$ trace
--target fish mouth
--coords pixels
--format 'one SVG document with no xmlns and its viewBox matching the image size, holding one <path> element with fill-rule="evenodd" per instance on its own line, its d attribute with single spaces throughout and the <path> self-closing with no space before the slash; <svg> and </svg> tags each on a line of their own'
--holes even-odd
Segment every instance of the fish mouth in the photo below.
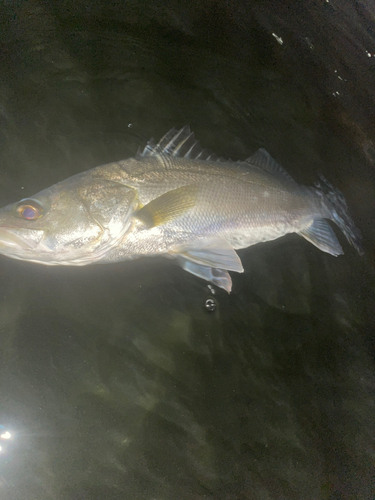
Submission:
<svg viewBox="0 0 375 500">
<path fill-rule="evenodd" d="M 26 250 L 35 249 L 41 240 L 44 234 L 44 231 L 40 230 L 19 228 L 15 227 L 7 226 L 0 226 L 0 254 L 2 249 L 7 249 L 12 250 L 21 249 Z"/>
</svg>

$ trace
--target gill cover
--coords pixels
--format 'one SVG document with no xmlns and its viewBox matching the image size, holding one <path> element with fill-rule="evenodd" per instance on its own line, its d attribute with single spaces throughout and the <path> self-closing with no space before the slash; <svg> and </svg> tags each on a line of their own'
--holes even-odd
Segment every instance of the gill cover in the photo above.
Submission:
<svg viewBox="0 0 375 500">
<path fill-rule="evenodd" d="M 128 186 L 114 181 L 103 179 L 95 179 L 83 184 L 78 188 L 78 195 L 89 215 L 97 225 L 107 232 L 112 237 L 116 237 L 119 233 L 123 233 L 124 225 L 129 218 L 137 202 L 136 190 Z"/>
</svg>

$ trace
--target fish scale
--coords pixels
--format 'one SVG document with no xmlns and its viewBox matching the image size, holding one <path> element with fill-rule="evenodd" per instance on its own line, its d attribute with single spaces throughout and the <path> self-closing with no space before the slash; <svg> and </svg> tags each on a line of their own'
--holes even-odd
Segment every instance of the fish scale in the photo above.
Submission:
<svg viewBox="0 0 375 500">
<path fill-rule="evenodd" d="M 275 239 L 290 233 L 297 233 L 321 250 L 336 256 L 343 253 L 341 246 L 326 219 L 331 220 L 341 229 L 350 243 L 362 254 L 361 236 L 350 215 L 343 195 L 322 178 L 320 184 L 313 187 L 300 186 L 263 148 L 244 161 L 236 162 L 219 158 L 208 150 L 202 149 L 188 126 L 179 130 L 171 129 L 156 145 L 152 140 L 133 158 L 97 167 L 69 178 L 29 198 L 0 209 L 0 253 L 9 257 L 49 265 L 82 265 L 123 261 L 150 256 L 160 255 L 176 259 L 183 269 L 230 292 L 233 285 L 228 271 L 243 272 L 242 263 L 235 250 Z"/>
</svg>

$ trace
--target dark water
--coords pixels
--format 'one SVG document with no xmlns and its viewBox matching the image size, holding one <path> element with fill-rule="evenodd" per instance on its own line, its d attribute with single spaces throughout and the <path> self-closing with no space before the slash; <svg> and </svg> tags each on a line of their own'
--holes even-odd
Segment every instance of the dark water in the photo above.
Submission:
<svg viewBox="0 0 375 500">
<path fill-rule="evenodd" d="M 151 135 L 157 139 L 173 126 L 190 125 L 203 145 L 228 158 L 245 158 L 263 146 L 301 183 L 311 184 L 319 171 L 344 192 L 364 239 L 367 255 L 362 259 L 342 240 L 346 255 L 334 259 L 295 235 L 240 251 L 246 273 L 234 276 L 231 296 L 182 271 L 168 260 L 158 259 L 83 268 L 51 268 L 1 258 L 0 307 L 0 432 L 0 500 L 176 500 L 272 500 L 373 500 L 375 494 L 374 337 L 375 93 L 375 30 L 373 6 L 364 2 L 222 2 L 192 3 L 52 2 L 36 1 L 1 2 L 0 107 L 1 206 L 23 198 L 84 169 L 131 156 Z M 211 300 L 211 312 L 204 306 Z"/>
</svg>

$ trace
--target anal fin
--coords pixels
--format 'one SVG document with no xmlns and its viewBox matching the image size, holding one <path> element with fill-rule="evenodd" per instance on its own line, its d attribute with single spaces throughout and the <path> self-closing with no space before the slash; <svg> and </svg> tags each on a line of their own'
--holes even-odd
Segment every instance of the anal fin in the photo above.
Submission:
<svg viewBox="0 0 375 500">
<path fill-rule="evenodd" d="M 313 221 L 311 225 L 299 232 L 301 236 L 321 250 L 330 254 L 336 256 L 343 254 L 343 250 L 332 229 L 326 221 L 322 219 L 318 219 Z"/>
</svg>

